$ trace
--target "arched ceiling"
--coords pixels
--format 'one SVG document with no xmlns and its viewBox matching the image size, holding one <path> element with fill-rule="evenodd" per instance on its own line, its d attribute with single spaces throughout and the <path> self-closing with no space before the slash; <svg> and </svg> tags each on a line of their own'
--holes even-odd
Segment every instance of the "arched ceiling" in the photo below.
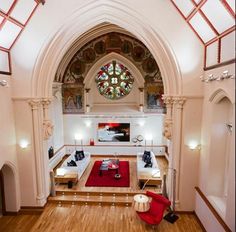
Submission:
<svg viewBox="0 0 236 232">
<path fill-rule="evenodd" d="M 235 30 L 235 0 L 171 0 L 171 1 L 185 20 L 204 44 L 208 44 L 211 41 L 217 39 L 221 34 L 225 33 L 230 30 Z"/>
<path fill-rule="evenodd" d="M 204 67 L 205 70 L 211 69 L 220 66 L 232 63 L 235 63 L 235 55 L 233 47 L 235 47 L 235 0 L 171 0 L 171 1 L 181 15 L 204 45 L 205 54 Z"/>
</svg>

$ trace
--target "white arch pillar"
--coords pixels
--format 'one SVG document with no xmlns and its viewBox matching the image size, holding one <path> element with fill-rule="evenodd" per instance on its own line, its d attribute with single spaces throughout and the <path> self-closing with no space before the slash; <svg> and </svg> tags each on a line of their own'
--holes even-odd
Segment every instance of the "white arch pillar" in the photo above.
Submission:
<svg viewBox="0 0 236 232">
<path fill-rule="evenodd" d="M 46 187 L 45 184 L 44 178 L 45 174 L 44 163 L 43 149 L 42 130 L 42 122 L 41 113 L 42 115 L 41 106 L 41 100 L 37 99 L 34 99 L 29 101 L 29 105 L 30 105 L 32 110 L 33 130 L 34 151 L 36 174 L 37 194 L 36 198 L 39 206 L 43 206 L 46 202 L 46 198 L 44 188 Z"/>
</svg>

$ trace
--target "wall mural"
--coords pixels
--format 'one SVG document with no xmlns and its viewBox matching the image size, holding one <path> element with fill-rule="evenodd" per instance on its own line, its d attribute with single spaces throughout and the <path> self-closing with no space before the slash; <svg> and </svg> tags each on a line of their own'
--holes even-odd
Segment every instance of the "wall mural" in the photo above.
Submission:
<svg viewBox="0 0 236 232">
<path fill-rule="evenodd" d="M 83 98 L 83 82 L 87 73 L 94 63 L 106 55 L 112 52 L 120 54 L 128 59 L 139 69 L 145 80 L 144 92 L 145 94 L 145 101 L 144 110 L 147 112 L 156 112 L 165 113 L 165 108 L 160 96 L 164 93 L 163 84 L 161 74 L 158 65 L 150 52 L 142 42 L 130 36 L 120 33 L 115 32 L 111 33 L 108 33 L 97 38 L 89 42 L 78 50 L 67 66 L 64 73 L 57 73 L 54 82 L 63 82 L 63 90 L 62 94 L 63 98 L 63 113 L 79 113 L 84 112 L 83 99 L 79 106 L 75 96 Z"/>
<path fill-rule="evenodd" d="M 83 99 L 84 97 L 84 89 L 83 85 L 73 84 L 63 84 L 62 87 L 62 96 L 63 112 L 64 114 L 68 114 L 84 113 Z"/>
</svg>

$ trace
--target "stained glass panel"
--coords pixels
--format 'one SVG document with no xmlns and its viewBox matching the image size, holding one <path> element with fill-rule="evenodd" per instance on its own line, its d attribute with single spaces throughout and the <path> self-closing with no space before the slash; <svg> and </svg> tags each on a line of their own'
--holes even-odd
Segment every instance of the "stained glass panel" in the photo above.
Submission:
<svg viewBox="0 0 236 232">
<path fill-rule="evenodd" d="M 99 89 L 100 94 L 109 99 L 116 100 L 129 94 L 132 88 L 134 80 L 131 74 L 125 66 L 115 61 L 113 61 L 103 66 L 97 74 L 96 80 L 98 91 Z"/>
</svg>

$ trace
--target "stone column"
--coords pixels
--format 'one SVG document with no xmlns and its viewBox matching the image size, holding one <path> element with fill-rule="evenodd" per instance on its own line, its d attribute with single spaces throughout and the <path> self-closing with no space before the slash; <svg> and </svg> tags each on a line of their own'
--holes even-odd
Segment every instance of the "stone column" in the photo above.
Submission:
<svg viewBox="0 0 236 232">
<path fill-rule="evenodd" d="M 90 89 L 89 88 L 85 88 L 85 103 L 86 107 L 85 111 L 88 112 L 90 112 L 90 106 L 89 97 L 89 93 Z"/>
<path fill-rule="evenodd" d="M 143 112 L 144 108 L 143 110 L 144 106 L 144 88 L 139 88 L 139 99 L 140 97 L 139 102 L 139 111 L 142 112 Z"/>
<path fill-rule="evenodd" d="M 186 100 L 184 97 L 178 96 L 177 97 L 173 97 L 173 127 L 172 132 L 173 130 L 172 143 L 172 149 L 173 157 L 172 162 L 173 162 L 172 166 L 175 170 L 176 168 L 176 182 L 175 187 L 176 185 L 175 191 L 176 195 L 175 199 L 177 204 L 179 203 L 179 193 L 180 177 L 180 173 L 181 155 L 182 135 L 182 120 L 183 106 Z"/>
<path fill-rule="evenodd" d="M 36 173 L 37 191 L 37 195 L 36 197 L 38 205 L 43 206 L 46 202 L 46 198 L 44 194 L 44 168 L 43 159 L 42 138 L 42 133 L 41 128 L 42 130 L 41 105 L 41 100 L 37 99 L 34 99 L 29 101 L 29 105 L 31 106 L 32 111 L 33 131 L 34 151 L 35 165 Z"/>
</svg>

